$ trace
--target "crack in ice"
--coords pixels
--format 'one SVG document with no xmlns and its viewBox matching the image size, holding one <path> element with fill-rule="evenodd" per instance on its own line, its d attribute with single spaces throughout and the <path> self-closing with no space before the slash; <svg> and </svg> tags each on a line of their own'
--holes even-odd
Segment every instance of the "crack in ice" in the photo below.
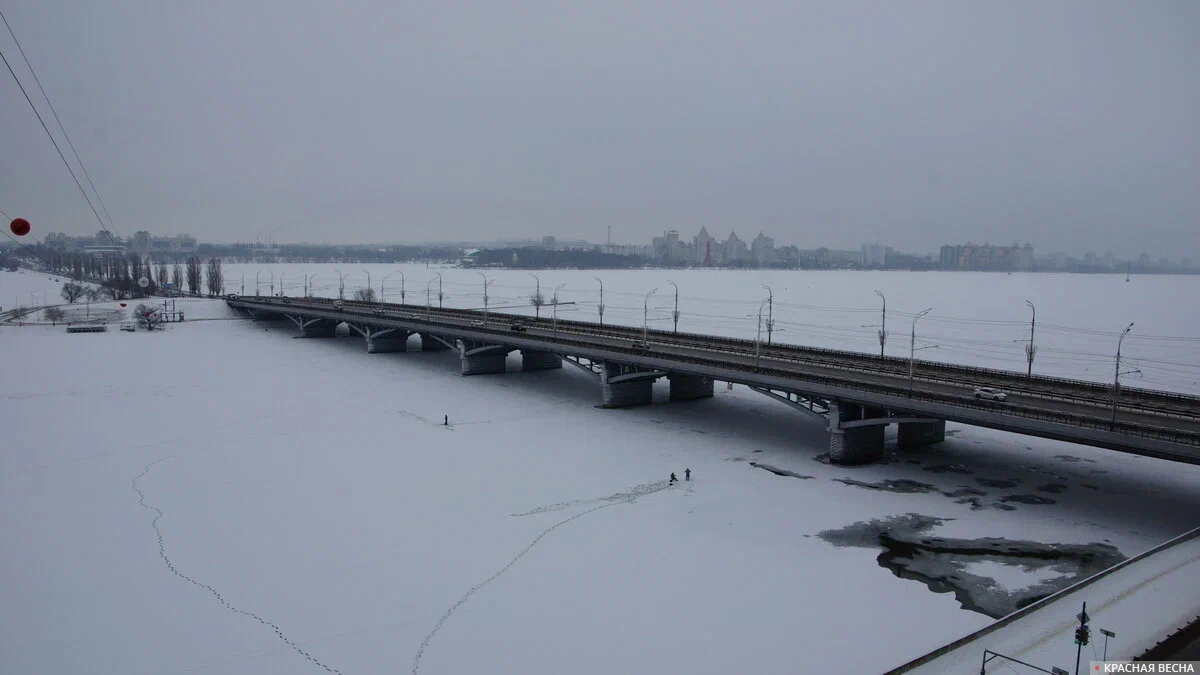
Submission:
<svg viewBox="0 0 1200 675">
<path fill-rule="evenodd" d="M 277 637 L 294 651 L 328 672 L 342 675 L 341 671 L 333 668 L 317 659 L 288 638 L 277 625 L 252 612 L 237 607 L 230 603 L 214 588 L 179 571 L 166 553 L 164 540 L 158 522 L 164 515 L 160 508 L 146 503 L 144 494 L 138 486 L 138 481 L 149 473 L 154 465 L 178 456 L 172 455 L 147 463 L 142 473 L 131 480 L 131 488 L 139 495 L 139 502 L 142 507 L 157 513 L 151 523 L 158 543 L 160 556 L 168 569 L 175 575 L 196 586 L 208 591 L 230 611 L 249 617 L 274 630 Z"/>
</svg>

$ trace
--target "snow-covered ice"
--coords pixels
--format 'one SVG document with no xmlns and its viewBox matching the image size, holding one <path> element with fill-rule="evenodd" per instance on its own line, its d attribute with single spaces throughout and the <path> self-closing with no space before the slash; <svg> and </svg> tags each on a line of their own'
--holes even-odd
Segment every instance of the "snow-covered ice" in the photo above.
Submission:
<svg viewBox="0 0 1200 675">
<path fill-rule="evenodd" d="M 858 522 L 913 512 L 945 520 L 936 536 L 1113 545 L 1128 557 L 1195 526 L 1200 468 L 952 424 L 945 444 L 899 455 L 896 461 L 851 470 L 816 461 L 828 442 L 822 425 L 740 387 L 706 400 L 627 410 L 599 410 L 596 382 L 573 369 L 462 378 L 452 352 L 367 355 L 360 339 L 295 339 L 291 325 L 214 320 L 172 324 L 160 333 L 66 334 L 61 327 L 0 326 L 4 449 L 0 456 L 0 564 L 0 671 L 19 673 L 266 673 L 335 672 L 718 673 L 881 672 L 990 623 L 991 619 L 878 565 L 879 549 L 832 546 L 816 534 Z M 234 319 L 221 301 L 187 300 L 188 318 Z M 838 481 L 905 481 L 932 488 L 892 493 Z M 994 508 L 1000 497 L 1025 494 L 1049 497 L 1054 503 Z M 665 487 L 667 475 L 691 468 L 695 480 Z M 643 283 L 609 271 L 605 288 Z M 984 493 L 976 502 L 946 494 L 969 488 Z M 1165 336 L 1183 328 L 1152 317 Z M 751 462 L 808 477 L 778 475 Z"/>
</svg>

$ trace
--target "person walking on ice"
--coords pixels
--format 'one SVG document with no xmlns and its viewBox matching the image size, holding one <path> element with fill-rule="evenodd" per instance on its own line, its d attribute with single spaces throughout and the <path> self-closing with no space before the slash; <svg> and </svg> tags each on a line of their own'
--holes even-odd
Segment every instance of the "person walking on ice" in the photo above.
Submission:
<svg viewBox="0 0 1200 675">
<path fill-rule="evenodd" d="M 690 477 L 691 473 L 690 468 L 686 468 L 685 471 L 685 481 L 690 481 Z"/>
<path fill-rule="evenodd" d="M 669 484 L 672 485 L 676 483 L 677 479 L 676 474 L 672 472 L 669 479 Z"/>
</svg>

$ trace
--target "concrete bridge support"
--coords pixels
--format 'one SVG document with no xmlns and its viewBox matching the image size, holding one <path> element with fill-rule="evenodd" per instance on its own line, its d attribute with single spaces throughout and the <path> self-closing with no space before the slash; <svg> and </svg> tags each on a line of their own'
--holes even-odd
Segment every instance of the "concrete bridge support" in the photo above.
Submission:
<svg viewBox="0 0 1200 675">
<path fill-rule="evenodd" d="M 381 353 L 406 352 L 409 333 L 402 329 L 394 328 L 379 330 L 373 330 L 368 327 L 365 331 L 366 344 L 368 353 Z"/>
<path fill-rule="evenodd" d="M 901 448 L 917 447 L 945 441 L 945 420 L 940 420 L 926 422 L 902 422 L 898 424 L 897 446 Z"/>
<path fill-rule="evenodd" d="M 847 403 L 832 403 L 828 415 L 830 435 L 829 458 L 831 463 L 842 465 L 856 465 L 869 463 L 880 458 L 883 452 L 885 424 L 871 424 L 870 420 L 887 416 L 885 411 Z"/>
<path fill-rule="evenodd" d="M 338 322 L 325 319 L 293 319 L 300 328 L 300 337 L 305 338 L 319 338 L 334 337 Z"/>
<path fill-rule="evenodd" d="M 653 383 L 657 378 L 667 374 L 661 371 L 648 371 L 640 370 L 635 367 L 606 362 L 600 372 L 601 394 L 601 407 L 608 408 L 628 407 L 651 404 Z"/>
<path fill-rule="evenodd" d="M 676 373 L 669 373 L 668 377 L 670 388 L 669 400 L 674 401 L 689 400 L 712 397 L 714 396 L 714 389 L 713 380 L 705 376 L 691 375 Z"/>
<path fill-rule="evenodd" d="M 556 354 L 546 351 L 521 349 L 522 363 L 522 371 L 530 371 L 550 369 L 562 369 L 562 358 Z"/>
<path fill-rule="evenodd" d="M 286 321 L 287 317 L 281 314 L 274 313 L 255 310 L 246 310 L 247 312 L 254 321 L 269 322 L 275 322 Z"/>
<path fill-rule="evenodd" d="M 482 344 L 471 341 L 459 340 L 458 345 L 462 367 L 461 376 L 501 373 L 506 372 L 506 365 L 507 355 L 510 350 L 508 346 Z"/>
<path fill-rule="evenodd" d="M 425 352 L 442 351 L 450 349 L 450 347 L 429 333 L 419 333 L 421 342 L 421 351 Z"/>
</svg>

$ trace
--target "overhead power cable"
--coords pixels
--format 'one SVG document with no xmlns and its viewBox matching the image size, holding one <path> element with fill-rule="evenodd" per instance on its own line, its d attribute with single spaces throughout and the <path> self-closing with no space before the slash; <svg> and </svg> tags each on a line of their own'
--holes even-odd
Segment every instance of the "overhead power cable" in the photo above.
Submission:
<svg viewBox="0 0 1200 675">
<path fill-rule="evenodd" d="M 67 169 L 80 192 L 84 197 L 101 228 L 109 237 L 111 244 L 116 245 L 115 237 L 105 224 L 80 182 L 53 135 L 50 131 L 26 90 L 2 51 L 0 51 L 0 58 L 4 63 L 30 106 Z"/>
<path fill-rule="evenodd" d="M 24 51 L 11 26 L 0 9 L 0 19 L 2 19 L 30 72 L 33 76 L 57 123 L 59 128 L 73 153 L 90 186 L 107 218 L 110 226 L 115 230 L 115 225 L 87 169 L 68 134 L 32 65 Z"/>
</svg>

